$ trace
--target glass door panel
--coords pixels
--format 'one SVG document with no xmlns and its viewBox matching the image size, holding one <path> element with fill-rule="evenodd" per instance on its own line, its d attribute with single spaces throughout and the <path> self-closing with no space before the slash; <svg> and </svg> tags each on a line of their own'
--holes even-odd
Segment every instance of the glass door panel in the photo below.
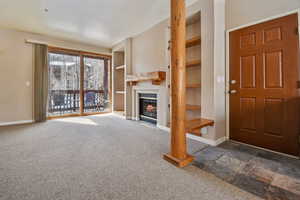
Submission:
<svg viewBox="0 0 300 200">
<path fill-rule="evenodd" d="M 84 68 L 83 90 L 84 98 L 84 109 L 83 109 L 85 113 L 90 113 L 109 112 L 109 88 L 108 61 L 100 58 L 85 57 L 83 58 Z"/>
<path fill-rule="evenodd" d="M 49 62 L 48 69 L 49 75 L 48 83 L 49 81 L 48 89 L 49 87 L 48 98 L 48 112 L 47 114 L 49 117 L 54 116 L 61 116 L 73 114 L 80 114 L 80 56 L 69 55 L 57 53 L 49 53 L 48 58 L 49 58 Z"/>
</svg>

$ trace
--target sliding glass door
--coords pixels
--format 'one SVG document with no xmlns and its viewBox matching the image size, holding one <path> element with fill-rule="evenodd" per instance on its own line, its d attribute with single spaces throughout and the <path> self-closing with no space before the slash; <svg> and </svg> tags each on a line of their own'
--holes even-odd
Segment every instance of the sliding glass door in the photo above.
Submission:
<svg viewBox="0 0 300 200">
<path fill-rule="evenodd" d="M 48 117 L 78 116 L 81 115 L 94 114 L 106 112 L 110 112 L 111 108 L 110 99 L 110 59 L 98 56 L 94 56 L 83 55 L 79 53 L 77 55 L 73 53 L 49 51 L 50 52 L 48 56 L 49 63 L 48 67 L 49 73 L 48 112 Z"/>
<path fill-rule="evenodd" d="M 109 99 L 108 76 L 108 68 L 107 61 L 103 59 L 90 57 L 84 57 L 83 61 L 84 65 L 84 83 L 83 87 L 84 97 L 84 113 L 106 112 L 110 111 L 109 110 Z"/>
<path fill-rule="evenodd" d="M 70 55 L 53 53 L 49 53 L 48 57 L 49 61 L 48 70 L 49 71 L 48 76 L 48 86 L 49 90 L 48 95 L 48 116 L 58 116 L 74 114 L 80 114 L 80 57 L 75 55 Z"/>
</svg>

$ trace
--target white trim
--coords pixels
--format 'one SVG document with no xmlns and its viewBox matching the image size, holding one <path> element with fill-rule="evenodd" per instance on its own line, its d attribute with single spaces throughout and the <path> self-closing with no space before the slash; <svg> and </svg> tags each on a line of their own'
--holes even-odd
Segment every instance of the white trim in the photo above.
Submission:
<svg viewBox="0 0 300 200">
<path fill-rule="evenodd" d="M 230 88 L 229 80 L 230 76 L 230 65 L 229 61 L 230 53 L 230 49 L 229 45 L 230 39 L 229 37 L 230 33 L 231 32 L 244 28 L 254 25 L 258 24 L 272 20 L 286 16 L 293 14 L 298 14 L 298 27 L 300 27 L 300 8 L 295 10 L 294 10 L 277 15 L 265 18 L 261 20 L 259 20 L 240 26 L 230 29 L 226 31 L 226 84 L 226 110 L 226 139 L 228 139 L 230 138 L 229 121 L 230 107 L 229 96 L 230 96 L 228 92 Z M 300 43 L 300 36 L 299 38 L 299 45 Z"/>
<path fill-rule="evenodd" d="M 25 39 L 25 43 L 36 44 L 50 45 L 48 43 L 40 41 L 28 39 Z"/>
<path fill-rule="evenodd" d="M 165 131 L 170 132 L 170 128 L 168 127 L 157 124 L 157 128 L 158 128 Z"/>
<path fill-rule="evenodd" d="M 125 119 L 127 118 L 125 116 L 121 116 L 120 114 L 113 112 L 112 113 L 113 115 L 120 118 Z"/>
<path fill-rule="evenodd" d="M 218 140 L 214 140 L 208 139 L 201 137 L 196 136 L 191 134 L 187 134 L 187 138 L 189 138 L 200 142 L 203 143 L 213 146 L 217 146 L 225 141 L 226 141 L 226 137 L 219 138 Z"/>
<path fill-rule="evenodd" d="M 214 140 L 208 139 L 201 137 L 190 134 L 187 134 L 187 138 L 198 141 L 202 143 L 203 143 L 213 146 L 217 146 L 227 140 L 227 138 L 225 137 L 219 138 L 218 140 Z M 170 132 L 170 128 L 164 126 L 158 125 L 157 126 L 158 128 L 167 132 Z"/>
<path fill-rule="evenodd" d="M 0 123 L 0 127 L 3 126 L 8 126 L 17 125 L 28 124 L 36 122 L 33 120 L 24 120 L 22 121 L 18 121 L 8 122 Z"/>
</svg>

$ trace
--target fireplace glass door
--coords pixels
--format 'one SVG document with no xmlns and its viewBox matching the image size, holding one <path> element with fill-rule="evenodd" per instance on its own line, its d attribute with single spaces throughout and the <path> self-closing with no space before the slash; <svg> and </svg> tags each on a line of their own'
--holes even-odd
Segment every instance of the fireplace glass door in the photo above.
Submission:
<svg viewBox="0 0 300 200">
<path fill-rule="evenodd" d="M 155 124 L 157 123 L 157 95 L 155 94 L 139 94 L 139 111 L 140 109 L 139 116 L 140 120 L 148 122 Z"/>
</svg>

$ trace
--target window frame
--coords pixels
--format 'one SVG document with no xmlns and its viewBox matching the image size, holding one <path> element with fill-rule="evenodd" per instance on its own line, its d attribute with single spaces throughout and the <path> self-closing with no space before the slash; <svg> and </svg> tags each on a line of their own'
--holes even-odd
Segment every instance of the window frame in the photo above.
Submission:
<svg viewBox="0 0 300 200">
<path fill-rule="evenodd" d="M 46 118 L 50 119 L 63 118 L 68 117 L 81 116 L 85 116 L 98 114 L 102 114 L 111 113 L 112 111 L 112 56 L 110 55 L 95 53 L 86 51 L 82 51 L 51 46 L 48 46 L 48 53 L 63 54 L 65 55 L 78 56 L 80 57 L 80 110 L 79 114 L 67 114 L 59 116 L 50 116 Z M 104 66 L 108 68 L 108 80 L 109 100 L 109 110 L 105 112 L 91 112 L 85 113 L 84 110 L 84 58 L 89 58 L 100 59 L 104 60 Z"/>
</svg>

